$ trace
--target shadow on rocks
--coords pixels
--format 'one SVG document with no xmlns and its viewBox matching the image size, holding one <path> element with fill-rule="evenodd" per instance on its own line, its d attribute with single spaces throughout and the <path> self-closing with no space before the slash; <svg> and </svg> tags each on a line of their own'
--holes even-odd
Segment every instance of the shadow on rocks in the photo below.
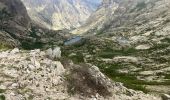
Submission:
<svg viewBox="0 0 170 100">
<path fill-rule="evenodd" d="M 107 96 L 111 96 L 112 94 L 112 82 L 107 78 L 99 71 L 98 67 L 94 66 L 86 65 L 87 64 L 84 64 L 80 65 L 76 65 L 72 66 L 72 68 L 70 74 L 67 76 L 68 84 L 69 82 L 68 87 L 68 92 L 72 94 L 76 94 L 74 93 L 81 94 L 83 96 L 87 96 L 87 97 L 98 94 L 101 96 L 105 97 Z"/>
</svg>

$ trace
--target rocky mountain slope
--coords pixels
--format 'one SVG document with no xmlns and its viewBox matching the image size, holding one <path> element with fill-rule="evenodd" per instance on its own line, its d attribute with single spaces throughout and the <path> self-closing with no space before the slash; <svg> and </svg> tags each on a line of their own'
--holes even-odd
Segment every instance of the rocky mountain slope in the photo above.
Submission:
<svg viewBox="0 0 170 100">
<path fill-rule="evenodd" d="M 60 43 L 64 40 L 66 32 L 68 36 L 68 32 L 66 31 L 54 31 L 43 28 L 33 23 L 32 22 L 27 13 L 27 11 L 25 7 L 21 1 L 19 0 L 0 0 L 0 49 L 3 49 L 17 47 L 21 47 L 26 49 L 39 48 L 45 45 L 46 44 L 50 44 L 51 41 L 55 42 L 56 44 Z"/>
<path fill-rule="evenodd" d="M 27 14 L 26 10 L 21 1 L 17 0 L 0 0 L 0 43 L 0 100 L 21 100 L 25 99 L 32 100 L 42 100 L 47 99 L 54 100 L 59 99 L 78 100 L 82 99 L 83 100 L 161 100 L 160 96 L 162 96 L 163 100 L 168 100 L 170 91 L 170 66 L 170 40 L 168 28 L 169 23 L 168 18 L 169 18 L 168 5 L 169 1 L 151 0 L 105 0 L 95 13 L 90 17 L 94 19 L 86 21 L 88 22 L 80 28 L 85 27 L 81 32 L 94 35 L 95 31 L 98 36 L 86 37 L 82 37 L 80 36 L 71 38 L 63 43 L 66 38 L 72 36 L 68 34 L 68 30 L 62 31 L 52 31 L 38 26 L 31 22 L 31 21 Z M 8 46 L 12 48 L 18 46 L 27 49 L 41 48 L 42 49 L 30 50 L 20 50 L 16 48 L 12 50 L 8 48 Z M 9 50 L 1 50 L 6 47 Z M 55 46 L 60 45 L 61 49 Z M 50 49 L 44 50 L 50 46 Z M 152 95 L 154 94 L 158 95 L 159 97 Z M 51 2 L 46 0 L 45 3 Z M 65 0 L 59 2 L 66 2 Z"/>
<path fill-rule="evenodd" d="M 70 57 L 75 59 L 82 62 L 92 63 L 98 66 L 102 71 L 113 79 L 113 80 L 123 82 L 128 87 L 134 88 L 148 92 L 159 94 L 166 93 L 170 94 L 170 70 L 170 53 L 170 33 L 169 35 L 170 27 L 169 28 L 170 20 L 169 22 L 170 14 L 169 6 L 170 0 L 105 0 L 102 5 L 90 18 L 85 25 L 73 32 L 78 33 L 84 33 L 88 35 L 97 35 L 88 39 L 85 45 L 77 48 L 70 47 Z M 74 56 L 76 55 L 80 55 L 80 57 Z M 96 18 L 100 19 L 94 20 Z M 80 58 L 84 59 L 78 60 Z M 74 55 L 71 53 L 74 52 Z"/>
<path fill-rule="evenodd" d="M 5 46 L 6 45 L 11 46 L 15 46 L 20 45 L 20 41 L 19 43 L 18 39 L 21 39 L 27 36 L 28 35 L 27 32 L 28 27 L 30 27 L 30 20 L 27 14 L 27 12 L 24 6 L 20 0 L 12 0 L 14 1 L 8 0 L 0 0 L 0 40 L 1 46 Z"/>
<path fill-rule="evenodd" d="M 91 0 L 22 0 L 24 4 L 25 4 L 28 11 L 28 13 L 33 21 L 36 23 L 49 29 L 59 30 L 62 29 L 73 29 L 78 27 L 83 24 L 93 11 L 95 11 L 100 3 L 101 0 L 97 1 Z"/>
<path fill-rule="evenodd" d="M 30 51 L 22 51 L 16 48 L 12 50 L 4 51 L 0 51 L 0 100 L 21 100 L 25 99 L 34 100 L 43 100 L 47 99 L 54 100 L 58 99 L 75 100 L 132 100 L 161 100 L 160 98 L 156 97 L 129 89 L 126 88 L 120 83 L 113 82 L 100 72 L 100 70 L 95 66 L 87 64 L 83 64 L 79 65 L 74 64 L 68 60 L 65 59 L 55 60 L 50 57 L 57 55 L 54 57 L 60 57 L 61 53 L 60 49 L 58 48 L 51 52 L 47 51 L 34 50 Z M 53 56 L 51 55 L 52 52 L 53 52 Z"/>
<path fill-rule="evenodd" d="M 169 5 L 170 1 L 168 0 L 132 0 L 120 0 L 122 1 L 116 0 L 104 0 L 103 4 L 89 19 L 86 24 L 85 24 L 80 28 L 73 32 L 76 33 L 82 33 L 87 32 L 87 33 L 91 31 L 94 33 L 99 34 L 106 33 L 115 35 L 116 33 L 125 35 L 138 34 L 143 34 L 148 33 L 146 34 L 165 35 L 169 35 L 169 16 L 170 18 L 169 11 Z M 94 19 L 98 18 L 97 19 L 97 20 Z"/>
</svg>

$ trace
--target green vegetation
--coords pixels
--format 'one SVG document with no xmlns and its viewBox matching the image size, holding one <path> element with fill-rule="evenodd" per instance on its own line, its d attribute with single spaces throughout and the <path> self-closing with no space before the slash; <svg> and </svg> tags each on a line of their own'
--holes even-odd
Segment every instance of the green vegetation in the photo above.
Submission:
<svg viewBox="0 0 170 100">
<path fill-rule="evenodd" d="M 31 29 L 30 36 L 36 38 L 38 37 L 36 33 L 37 32 L 35 27 L 31 27 Z"/>
<path fill-rule="evenodd" d="M 159 82 L 155 80 L 151 81 L 147 81 L 138 79 L 137 77 L 140 71 L 144 71 L 148 69 L 155 69 L 151 66 L 152 67 L 146 67 L 150 65 L 148 64 L 154 63 L 163 64 L 168 62 L 169 61 L 166 57 L 162 56 L 165 55 L 169 54 L 169 50 L 166 50 L 166 49 L 169 45 L 169 39 L 165 39 L 166 43 L 158 44 L 153 44 L 153 47 L 147 50 L 136 50 L 135 48 L 131 47 L 122 48 L 118 45 L 114 44 L 114 42 L 107 40 L 105 40 L 101 42 L 92 41 L 88 42 L 83 46 L 79 47 L 75 47 L 73 46 L 68 48 L 64 50 L 64 55 L 68 55 L 72 53 L 73 53 L 77 54 L 68 58 L 72 59 L 74 62 L 79 63 L 84 62 L 83 54 L 91 55 L 91 57 L 90 58 L 86 58 L 86 62 L 98 66 L 102 72 L 113 80 L 117 82 L 121 82 L 122 83 L 128 88 L 134 89 L 135 90 L 139 90 L 144 92 L 146 93 L 151 91 L 147 89 L 146 90 L 146 86 L 151 85 L 170 85 L 170 75 L 156 75 L 159 76 L 165 76 L 166 81 L 163 81 Z M 101 60 L 101 58 L 109 58 L 111 59 L 117 56 L 133 56 L 142 58 L 146 58 L 147 59 L 143 59 L 142 63 L 124 62 L 118 63 L 120 62 L 106 62 Z M 128 70 L 128 66 L 133 66 L 140 69 L 141 70 L 133 71 L 135 72 L 123 73 L 119 72 L 119 70 L 126 69 Z M 163 49 L 163 53 L 158 51 L 162 51 Z M 155 62 L 150 62 L 149 60 L 153 61 Z"/>
<path fill-rule="evenodd" d="M 0 95 L 0 100 L 5 100 L 5 96 L 4 95 Z"/>
<path fill-rule="evenodd" d="M 163 49 L 167 48 L 169 45 L 170 44 L 156 44 L 151 48 L 150 49 L 150 50 L 154 50 Z"/>
<path fill-rule="evenodd" d="M 27 49 L 25 50 L 29 50 L 36 49 L 43 48 L 44 44 L 40 42 L 34 42 L 36 43 L 28 42 L 24 41 L 26 42 L 22 42 L 22 48 Z"/>
<path fill-rule="evenodd" d="M 165 42 L 170 43 L 170 38 L 166 38 L 160 41 Z"/>
<path fill-rule="evenodd" d="M 103 32 L 99 30 L 97 32 L 96 30 L 96 35 L 100 35 L 104 33 Z"/>
<path fill-rule="evenodd" d="M 1 49 L 4 50 L 12 48 L 6 44 L 1 42 L 0 45 L 0 51 Z"/>
<path fill-rule="evenodd" d="M 108 50 L 110 51 L 106 50 L 105 50 L 99 53 L 98 56 L 104 58 L 113 58 L 115 56 L 126 56 L 131 55 L 137 52 L 138 51 L 134 48 L 126 48 L 128 49 L 116 50 Z"/>
<path fill-rule="evenodd" d="M 136 79 L 135 75 L 119 73 L 117 70 L 122 68 L 122 65 L 117 63 L 118 64 L 106 64 L 102 63 L 99 65 L 98 66 L 101 70 L 101 71 L 107 75 L 108 76 L 115 81 L 124 83 L 124 87 L 125 85 L 128 89 L 129 88 L 136 90 L 139 90 L 144 92 L 147 93 L 148 91 L 145 87 L 143 83 L 142 85 L 143 81 L 139 80 Z M 107 65 L 107 69 L 106 67 Z"/>
<path fill-rule="evenodd" d="M 137 79 L 135 74 L 131 74 L 129 73 L 125 74 L 123 73 L 119 73 L 118 70 L 123 68 L 123 65 L 121 63 L 113 64 L 109 64 L 100 62 L 99 61 L 98 66 L 101 70 L 104 73 L 108 76 L 115 81 L 124 83 L 124 87 L 125 86 L 128 88 L 135 89 L 133 90 L 138 90 L 142 91 L 146 93 L 150 91 L 148 90 L 147 90 L 145 86 L 148 85 L 170 85 L 170 81 L 159 82 L 153 81 L 149 81 L 139 80 Z M 165 77 L 166 79 L 170 79 L 170 75 L 168 73 Z"/>
<path fill-rule="evenodd" d="M 84 57 L 82 53 L 75 53 L 77 54 L 69 57 L 69 58 L 73 60 L 74 63 L 80 63 L 84 62 Z"/>
<path fill-rule="evenodd" d="M 170 74 L 166 74 L 165 77 L 165 79 L 170 79 Z"/>
<path fill-rule="evenodd" d="M 0 93 L 4 93 L 6 91 L 4 89 L 0 89 Z"/>
</svg>

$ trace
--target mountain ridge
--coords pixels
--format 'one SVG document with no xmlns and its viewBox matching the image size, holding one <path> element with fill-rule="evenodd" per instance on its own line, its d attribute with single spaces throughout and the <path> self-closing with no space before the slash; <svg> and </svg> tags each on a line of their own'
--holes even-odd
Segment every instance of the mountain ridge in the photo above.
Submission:
<svg viewBox="0 0 170 100">
<path fill-rule="evenodd" d="M 49 29 L 58 30 L 64 29 L 68 29 L 70 30 L 78 27 L 83 23 L 86 21 L 86 20 L 90 15 L 96 9 L 99 4 L 98 2 L 93 2 L 89 0 L 48 0 L 50 1 L 42 0 L 38 1 L 32 0 L 22 0 L 26 7 L 28 11 L 29 16 L 31 17 L 34 22 Z"/>
<path fill-rule="evenodd" d="M 150 26 L 154 26 L 154 22 L 155 23 L 159 24 L 160 23 L 164 23 L 168 24 L 169 15 L 169 11 L 168 11 L 170 2 L 167 0 L 162 1 L 156 0 L 147 0 L 149 1 L 141 0 L 133 0 L 135 1 L 128 0 L 124 0 L 120 1 L 116 0 L 105 0 L 102 5 L 102 6 L 86 21 L 91 23 L 86 23 L 79 28 L 74 31 L 73 33 L 88 33 L 92 32 L 97 34 L 100 33 L 108 33 L 109 29 L 113 29 L 109 31 L 111 32 L 109 33 L 113 34 L 117 32 L 121 32 L 121 30 L 115 31 L 118 29 L 120 29 L 124 27 L 124 29 L 128 31 L 128 29 L 128 28 L 132 28 L 133 29 L 129 29 L 134 31 L 134 33 L 137 32 L 147 29 L 149 30 L 149 28 L 148 27 L 156 29 L 156 28 Z M 107 8 L 106 7 L 105 5 L 108 5 L 108 10 L 110 5 L 110 7 L 114 8 L 115 4 L 117 7 L 114 9 L 112 9 L 105 11 L 102 10 Z M 96 21 L 94 21 L 90 19 L 94 19 L 99 16 L 100 13 L 100 16 L 105 16 L 105 18 L 100 18 Z M 93 25 L 95 23 L 100 20 L 101 20 L 99 24 Z M 164 30 L 168 29 L 168 25 L 167 28 L 161 29 Z M 165 25 L 161 24 L 160 25 L 160 27 Z M 112 14 L 109 16 L 107 16 L 107 14 Z"/>
</svg>

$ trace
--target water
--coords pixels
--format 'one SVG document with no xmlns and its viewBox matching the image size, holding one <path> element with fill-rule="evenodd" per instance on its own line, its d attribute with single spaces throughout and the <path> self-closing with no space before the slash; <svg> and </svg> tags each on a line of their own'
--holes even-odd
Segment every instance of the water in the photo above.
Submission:
<svg viewBox="0 0 170 100">
<path fill-rule="evenodd" d="M 77 36 L 75 37 L 74 37 L 64 42 L 64 45 L 71 45 L 79 42 L 83 39 L 82 38 L 81 36 Z"/>
</svg>

